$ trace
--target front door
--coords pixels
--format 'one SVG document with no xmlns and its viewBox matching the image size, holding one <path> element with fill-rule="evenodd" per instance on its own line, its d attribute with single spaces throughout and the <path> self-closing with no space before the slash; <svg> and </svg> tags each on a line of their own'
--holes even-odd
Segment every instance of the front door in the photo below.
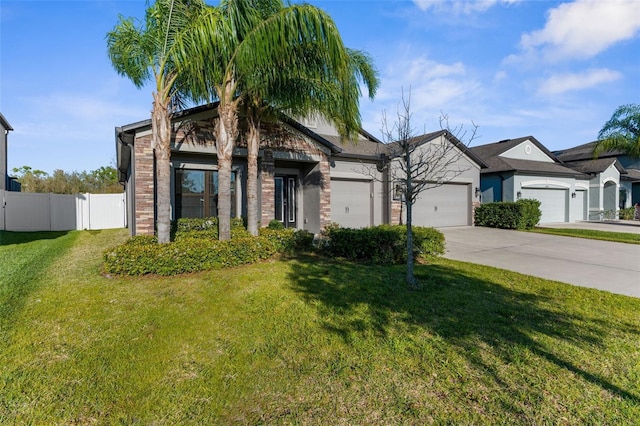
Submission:
<svg viewBox="0 0 640 426">
<path fill-rule="evenodd" d="M 297 228 L 297 210 L 296 187 L 296 176 L 286 176 L 275 176 L 275 219 L 281 221 L 286 228 Z"/>
</svg>

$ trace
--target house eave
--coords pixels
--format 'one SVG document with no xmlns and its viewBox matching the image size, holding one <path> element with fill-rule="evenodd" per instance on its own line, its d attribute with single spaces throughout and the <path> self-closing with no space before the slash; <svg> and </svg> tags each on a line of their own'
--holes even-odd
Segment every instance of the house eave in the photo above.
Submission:
<svg viewBox="0 0 640 426">
<path fill-rule="evenodd" d="M 13 128 L 1 112 L 0 115 L 0 124 L 4 127 L 6 131 L 11 131 L 15 130 Z"/>
</svg>

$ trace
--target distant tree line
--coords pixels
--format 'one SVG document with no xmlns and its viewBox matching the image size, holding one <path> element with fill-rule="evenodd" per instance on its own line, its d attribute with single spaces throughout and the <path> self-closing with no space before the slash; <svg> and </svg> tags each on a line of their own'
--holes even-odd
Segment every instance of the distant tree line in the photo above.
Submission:
<svg viewBox="0 0 640 426">
<path fill-rule="evenodd" d="M 84 193 L 119 193 L 123 192 L 123 188 L 118 182 L 116 168 L 109 166 L 105 167 L 101 167 L 95 170 L 78 172 L 77 171 L 67 172 L 57 169 L 50 175 L 42 170 L 34 169 L 28 166 L 23 166 L 19 168 L 13 168 L 12 171 L 21 185 L 21 192 L 42 193 L 71 194 Z"/>
</svg>

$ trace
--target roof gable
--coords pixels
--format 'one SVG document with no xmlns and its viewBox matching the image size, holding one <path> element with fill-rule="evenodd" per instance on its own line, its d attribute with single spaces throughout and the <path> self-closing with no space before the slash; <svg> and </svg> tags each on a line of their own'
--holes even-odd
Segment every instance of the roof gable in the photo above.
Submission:
<svg viewBox="0 0 640 426">
<path fill-rule="evenodd" d="M 500 154 L 501 157 L 524 160 L 548 162 L 552 163 L 556 161 L 548 155 L 537 145 L 528 138 Z"/>
<path fill-rule="evenodd" d="M 438 138 L 442 138 L 452 144 L 470 161 L 477 164 L 481 168 L 489 167 L 484 160 L 476 154 L 457 138 L 447 130 L 441 130 L 429 133 L 411 138 L 409 142 L 417 148 L 424 144 L 436 141 Z M 398 142 L 394 142 L 389 144 L 388 145 L 388 155 L 391 157 L 397 157 L 399 150 L 394 148 L 398 146 Z"/>
<path fill-rule="evenodd" d="M 581 161 L 575 161 L 566 163 L 567 167 L 571 168 L 582 173 L 591 174 L 596 173 L 600 173 L 604 172 L 611 167 L 614 167 L 622 174 L 628 173 L 627 172 L 618 160 L 614 158 L 600 158 L 598 159 L 592 159 Z"/>
<path fill-rule="evenodd" d="M 561 164 L 556 157 L 541 144 L 533 135 L 514 139 L 508 139 L 501 141 L 471 148 L 471 151 L 487 163 L 488 168 L 482 171 L 483 174 L 505 172 L 524 172 L 529 173 L 572 176 L 582 174 L 579 172 L 571 169 Z"/>
</svg>

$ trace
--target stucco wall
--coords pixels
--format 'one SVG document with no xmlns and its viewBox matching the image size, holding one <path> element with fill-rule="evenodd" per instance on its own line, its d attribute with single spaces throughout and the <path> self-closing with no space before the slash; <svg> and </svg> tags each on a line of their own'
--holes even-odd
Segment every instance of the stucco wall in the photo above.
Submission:
<svg viewBox="0 0 640 426">
<path fill-rule="evenodd" d="M 502 179 L 497 175 L 485 175 L 481 177 L 481 189 L 482 193 L 481 200 L 482 203 L 498 202 L 502 201 Z"/>
<path fill-rule="evenodd" d="M 601 220 L 606 217 L 603 214 L 604 211 L 615 211 L 618 209 L 620 180 L 620 174 L 617 168 L 613 164 L 604 171 L 595 176 L 590 182 L 589 215 L 589 220 Z M 608 187 L 605 192 L 605 185 Z"/>
<path fill-rule="evenodd" d="M 527 140 L 510 149 L 506 151 L 500 155 L 501 157 L 517 159 L 536 161 L 549 162 L 555 162 L 550 158 L 541 150 L 533 143 Z"/>
<path fill-rule="evenodd" d="M 449 172 L 443 176 L 445 182 L 451 182 L 468 183 L 472 185 L 472 189 L 475 193 L 475 187 L 480 188 L 480 166 L 478 165 L 458 149 L 454 148 L 446 153 L 445 157 L 447 162 L 449 162 L 448 167 Z M 450 144 L 446 139 L 441 136 L 433 141 L 426 143 L 419 147 L 413 155 L 413 160 L 420 158 L 420 155 L 431 149 L 429 145 Z M 392 168 L 390 173 L 391 179 L 398 178 L 402 178 L 402 172 L 399 165 L 401 160 L 395 159 L 392 163 Z M 429 154 L 425 154 L 428 158 Z"/>
</svg>

